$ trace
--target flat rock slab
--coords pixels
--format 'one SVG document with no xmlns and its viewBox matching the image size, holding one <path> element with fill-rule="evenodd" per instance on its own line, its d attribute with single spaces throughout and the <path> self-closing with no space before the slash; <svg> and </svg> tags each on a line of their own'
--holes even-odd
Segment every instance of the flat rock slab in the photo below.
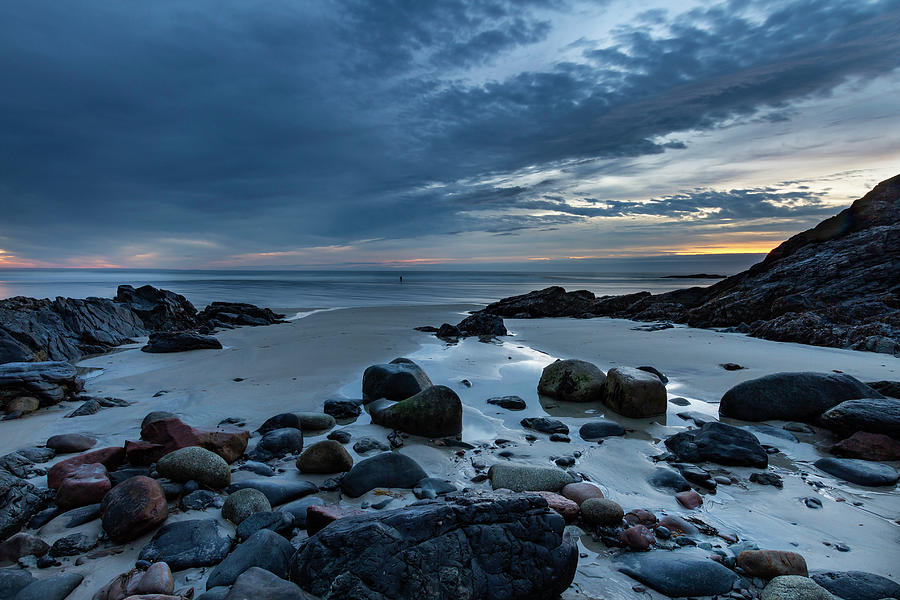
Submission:
<svg viewBox="0 0 900 600">
<path fill-rule="evenodd" d="M 558 492 L 566 485 L 575 481 L 573 477 L 559 468 L 525 465 L 500 463 L 492 466 L 489 470 L 489 475 L 493 489 L 508 489 L 516 492 L 533 491 L 545 491 Z"/>
<path fill-rule="evenodd" d="M 886 577 L 871 573 L 860 571 L 815 571 L 810 576 L 813 580 L 833 594 L 845 600 L 879 600 L 883 598 L 900 598 L 900 584 Z"/>
<path fill-rule="evenodd" d="M 190 520 L 170 523 L 161 528 L 147 545 L 140 552 L 139 559 L 151 562 L 166 562 L 173 571 L 215 565 L 225 559 L 231 549 L 231 540 L 221 532 L 215 520 L 207 519 L 205 520 Z"/>
<path fill-rule="evenodd" d="M 821 470 L 831 475 L 855 484 L 875 487 L 892 485 L 900 479 L 900 475 L 892 466 L 856 459 L 827 457 L 818 460 L 813 464 Z"/>
<path fill-rule="evenodd" d="M 633 555 L 626 558 L 619 570 L 659 592 L 671 597 L 711 596 L 728 593 L 732 588 L 737 578 L 735 573 L 717 562 L 707 559 L 679 555 L 675 553 L 651 553 L 643 555 Z"/>
</svg>

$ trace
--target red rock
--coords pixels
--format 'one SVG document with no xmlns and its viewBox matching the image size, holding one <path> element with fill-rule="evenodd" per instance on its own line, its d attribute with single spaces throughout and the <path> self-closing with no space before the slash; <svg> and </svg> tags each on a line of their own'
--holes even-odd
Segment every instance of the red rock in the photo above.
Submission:
<svg viewBox="0 0 900 600">
<path fill-rule="evenodd" d="M 749 576 L 762 578 L 768 580 L 778 576 L 787 575 L 796 575 L 808 577 L 808 572 L 805 560 L 800 554 L 788 551 L 770 550 L 749 550 L 740 552 L 737 558 L 737 565 Z"/>
<path fill-rule="evenodd" d="M 702 505 L 703 501 L 701 496 L 697 491 L 692 490 L 676 493 L 675 496 L 676 500 L 683 506 L 688 509 L 693 509 Z"/>
<path fill-rule="evenodd" d="M 562 516 L 567 521 L 571 521 L 578 517 L 579 511 L 579 505 L 574 501 L 553 492 L 544 491 L 535 492 L 544 498 L 547 502 L 550 508 Z"/>
<path fill-rule="evenodd" d="M 82 452 L 86 451 L 95 446 L 97 442 L 95 438 L 81 434 L 72 433 L 70 434 L 61 434 L 50 437 L 46 442 L 46 446 L 61 454 L 69 453 Z"/>
<path fill-rule="evenodd" d="M 316 505 L 307 507 L 306 527 L 308 535 L 313 535 L 332 522 L 342 518 L 356 515 L 365 514 L 365 511 L 356 508 L 342 507 L 334 505 Z"/>
<path fill-rule="evenodd" d="M 93 600 L 120 600 L 137 595 L 158 594 L 168 595 L 174 592 L 174 580 L 169 566 L 164 562 L 158 562 L 151 565 L 146 571 L 134 569 L 119 575 L 111 581 L 93 596 Z"/>
<path fill-rule="evenodd" d="M 659 521 L 659 525 L 665 527 L 675 534 L 694 535 L 699 534 L 699 529 L 694 525 L 683 518 L 676 515 L 666 515 Z"/>
<path fill-rule="evenodd" d="M 148 466 L 157 461 L 167 453 L 165 446 L 144 441 L 133 441 L 129 440 L 124 443 L 124 448 L 127 460 L 130 464 L 138 466 Z"/>
<path fill-rule="evenodd" d="M 832 447 L 831 453 L 836 455 L 872 461 L 889 461 L 900 460 L 900 441 L 883 434 L 864 432 L 856 432 L 850 437 L 839 442 Z"/>
<path fill-rule="evenodd" d="M 20 557 L 31 555 L 40 557 L 47 553 L 50 548 L 49 544 L 32 534 L 21 532 L 10 537 L 0 545 L 0 562 L 8 561 L 13 562 L 17 561 Z"/>
<path fill-rule="evenodd" d="M 625 514 L 624 519 L 628 525 L 638 525 L 651 526 L 657 524 L 657 517 L 651 512 L 645 509 L 634 509 Z"/>
<path fill-rule="evenodd" d="M 626 529 L 619 534 L 618 539 L 633 550 L 646 551 L 657 542 L 652 531 L 643 525 L 636 525 Z"/>
<path fill-rule="evenodd" d="M 168 508 L 164 492 L 158 481 L 145 476 L 135 476 L 124 481 L 112 488 L 103 499 L 101 506 L 101 520 L 103 529 L 114 542 L 125 542 L 138 538 L 166 520 L 168 516 Z"/>
<path fill-rule="evenodd" d="M 573 501 L 580 507 L 583 502 L 590 498 L 605 498 L 601 489 L 595 485 L 585 482 L 579 482 L 577 483 L 571 483 L 564 486 L 561 491 L 562 496 Z"/>
<path fill-rule="evenodd" d="M 76 466 L 61 483 L 57 491 L 56 502 L 62 509 L 69 509 L 99 503 L 112 486 L 107 473 L 107 469 L 99 463 Z"/>
<path fill-rule="evenodd" d="M 57 489 L 64 479 L 76 468 L 82 465 L 97 463 L 102 464 L 109 471 L 115 470 L 122 464 L 125 458 L 125 453 L 123 447 L 109 447 L 83 454 L 66 459 L 57 463 L 50 468 L 47 475 L 48 487 L 52 489 Z"/>
<path fill-rule="evenodd" d="M 245 451 L 249 440 L 249 431 L 231 427 L 220 427 L 216 429 L 203 429 L 189 426 L 177 418 L 164 418 L 149 421 L 145 419 L 141 429 L 141 440 L 163 446 L 166 454 L 185 447 L 198 446 L 214 452 L 230 463 L 238 459 Z"/>
</svg>

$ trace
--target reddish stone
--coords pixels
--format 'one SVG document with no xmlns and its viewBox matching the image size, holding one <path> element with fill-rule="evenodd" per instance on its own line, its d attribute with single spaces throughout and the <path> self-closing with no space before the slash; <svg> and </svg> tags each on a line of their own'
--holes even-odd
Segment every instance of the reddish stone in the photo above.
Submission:
<svg viewBox="0 0 900 600">
<path fill-rule="evenodd" d="M 50 468 L 47 475 L 48 487 L 52 489 L 57 489 L 65 478 L 76 468 L 82 465 L 98 463 L 104 465 L 108 471 L 114 470 L 122 464 L 125 458 L 125 453 L 123 447 L 108 447 L 69 458 L 57 463 Z"/>
<path fill-rule="evenodd" d="M 575 502 L 567 498 L 553 492 L 545 491 L 537 491 L 536 493 L 544 498 L 547 502 L 550 508 L 562 516 L 567 521 L 571 521 L 578 517 L 579 511 L 579 505 Z"/>
<path fill-rule="evenodd" d="M 335 505 L 316 505 L 307 507 L 306 527 L 308 535 L 313 535 L 332 522 L 345 517 L 365 514 L 365 511 L 356 508 L 342 507 Z"/>
<path fill-rule="evenodd" d="M 681 492 L 675 494 L 676 500 L 683 506 L 688 509 L 694 509 L 702 505 L 703 501 L 701 495 L 697 492 L 693 490 Z"/>
<path fill-rule="evenodd" d="M 61 454 L 69 453 L 82 452 L 86 451 L 95 446 L 97 442 L 95 438 L 81 434 L 72 433 L 70 434 L 61 434 L 50 437 L 46 442 L 46 446 Z"/>
<path fill-rule="evenodd" d="M 112 488 L 103 499 L 101 506 L 101 520 L 103 529 L 114 542 L 125 542 L 138 538 L 165 521 L 168 516 L 168 508 L 164 492 L 158 481 L 145 476 L 135 476 L 124 481 Z"/>
<path fill-rule="evenodd" d="M 133 569 L 117 576 L 93 596 L 93 600 L 121 600 L 131 597 L 152 594 L 159 594 L 168 595 L 174 592 L 174 580 L 169 566 L 164 562 L 158 562 L 151 565 L 147 570 Z"/>
<path fill-rule="evenodd" d="M 856 432 L 850 437 L 835 444 L 831 449 L 831 453 L 836 455 L 872 461 L 889 461 L 900 460 L 900 441 L 883 434 L 864 432 Z"/>
<path fill-rule="evenodd" d="M 0 545 L 0 562 L 14 562 L 22 557 L 30 555 L 40 557 L 47 553 L 50 549 L 50 545 L 41 539 L 30 533 L 20 532 L 10 537 Z"/>
<path fill-rule="evenodd" d="M 808 577 L 808 572 L 805 560 L 800 554 L 788 551 L 768 550 L 748 550 L 740 553 L 737 558 L 737 564 L 747 575 L 768 580 L 783 575 L 796 575 Z"/>
<path fill-rule="evenodd" d="M 177 418 L 165 418 L 143 422 L 141 430 L 141 440 L 163 446 L 166 454 L 185 447 L 198 446 L 214 452 L 230 463 L 240 458 L 246 449 L 249 439 L 249 431 L 231 427 L 220 427 L 216 429 L 203 429 L 189 426 Z"/>
<path fill-rule="evenodd" d="M 699 529 L 694 525 L 685 519 L 675 515 L 666 515 L 659 521 L 659 525 L 664 527 L 675 534 L 694 535 L 699 534 Z"/>
<path fill-rule="evenodd" d="M 628 525 L 637 525 L 652 526 L 657 523 L 657 517 L 651 512 L 645 509 L 635 509 L 630 511 L 624 515 L 624 519 Z"/>
<path fill-rule="evenodd" d="M 156 462 L 167 453 L 165 446 L 144 441 L 133 441 L 129 440 L 124 443 L 124 448 L 127 460 L 130 464 L 138 466 L 148 466 Z"/>
<path fill-rule="evenodd" d="M 630 549 L 642 551 L 649 550 L 650 547 L 656 543 L 655 537 L 652 531 L 643 525 L 637 525 L 627 528 L 619 534 L 618 539 L 627 545 Z"/>
<path fill-rule="evenodd" d="M 79 466 L 73 469 L 61 483 L 57 491 L 56 502 L 60 508 L 69 509 L 99 503 L 112 486 L 107 474 L 107 470 L 102 464 L 94 463 Z"/>
<path fill-rule="evenodd" d="M 564 486 L 561 491 L 562 496 L 573 501 L 580 507 L 583 502 L 590 498 L 605 498 L 601 489 L 595 485 L 585 482 L 579 482 L 577 483 L 571 483 Z"/>
</svg>

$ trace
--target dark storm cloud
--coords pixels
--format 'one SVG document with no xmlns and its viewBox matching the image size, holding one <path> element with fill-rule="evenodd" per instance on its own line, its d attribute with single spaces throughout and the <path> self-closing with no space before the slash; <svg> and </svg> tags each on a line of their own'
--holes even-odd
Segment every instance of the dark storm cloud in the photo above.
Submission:
<svg viewBox="0 0 900 600">
<path fill-rule="evenodd" d="M 581 160 L 630 158 L 680 149 L 684 143 L 659 138 L 688 129 L 712 129 L 741 118 L 790 119 L 793 100 L 827 94 L 848 79 L 866 80 L 896 69 L 900 52 L 900 1 L 870 3 L 805 1 L 753 5 L 761 23 L 734 3 L 683 12 L 650 11 L 616 30 L 611 44 L 579 39 L 580 56 L 542 68 L 472 80 L 468 69 L 491 67 L 501 74 L 504 55 L 550 38 L 554 20 L 570 11 L 589 11 L 582 3 L 499 0 L 471 3 L 462 0 L 312 3 L 215 1 L 131 3 L 31 1 L 0 4 L 0 64 L 7 86 L 0 98 L 0 240 L 19 255 L 52 260 L 68 254 L 110 253 L 115 247 L 167 238 L 220 244 L 225 254 L 384 236 L 398 237 L 477 230 L 497 233 L 567 224 L 597 214 L 656 214 L 676 216 L 711 207 L 732 218 L 781 216 L 794 210 L 747 193 L 692 192 L 647 203 L 610 203 L 604 207 L 568 208 L 553 216 L 502 215 L 504 209 L 541 209 L 541 202 L 560 205 L 524 187 L 497 190 L 478 181 L 496 174 Z M 540 184 L 540 194 L 562 190 L 578 168 Z"/>
</svg>

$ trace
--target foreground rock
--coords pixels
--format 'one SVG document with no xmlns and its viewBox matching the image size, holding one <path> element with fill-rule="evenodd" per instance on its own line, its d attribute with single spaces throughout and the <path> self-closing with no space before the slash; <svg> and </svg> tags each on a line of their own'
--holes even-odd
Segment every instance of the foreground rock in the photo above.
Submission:
<svg viewBox="0 0 900 600">
<path fill-rule="evenodd" d="M 639 369 L 628 367 L 616 367 L 608 370 L 603 403 L 619 414 L 633 418 L 644 418 L 666 413 L 667 406 L 667 399 L 665 386 L 657 375 Z"/>
<path fill-rule="evenodd" d="M 889 398 L 866 398 L 845 401 L 826 411 L 821 417 L 819 421 L 822 426 L 842 434 L 849 434 L 860 431 L 887 435 L 900 440 L 900 400 Z"/>
<path fill-rule="evenodd" d="M 564 534 L 564 519 L 548 509 L 546 501 L 538 495 L 485 495 L 455 496 L 423 501 L 401 509 L 340 519 L 317 533 L 292 558 L 290 579 L 309 592 L 324 598 L 389 598 L 393 600 L 418 600 L 424 598 L 468 598 L 472 600 L 497 600 L 509 598 L 554 598 L 568 587 L 574 577 L 578 557 L 575 542 Z M 384 544 L 385 531 L 390 531 L 391 544 Z"/>
<path fill-rule="evenodd" d="M 304 451 L 296 461 L 297 469 L 305 473 L 329 474 L 349 471 L 353 465 L 353 458 L 345 448 L 339 442 L 332 440 L 323 440 L 312 445 Z"/>
<path fill-rule="evenodd" d="M 47 490 L 39 489 L 29 482 L 12 474 L 0 468 L 0 540 L 4 540 L 21 529 L 36 514 L 42 509 L 49 498 L 50 494 Z"/>
<path fill-rule="evenodd" d="M 264 569 L 257 567 L 251 567 L 240 575 L 228 593 L 224 596 L 224 600 L 320 600 L 307 593 L 294 583 L 285 580 Z"/>
<path fill-rule="evenodd" d="M 727 391 L 722 397 L 719 408 L 720 415 L 747 421 L 781 420 L 796 421 L 811 421 L 826 411 L 847 400 L 862 398 L 879 398 L 881 394 L 849 375 L 832 373 L 798 372 L 788 372 L 769 375 L 741 383 Z"/>
<path fill-rule="evenodd" d="M 197 446 L 192 446 L 177 450 L 164 456 L 157 464 L 157 468 L 160 474 L 178 482 L 196 481 L 202 485 L 215 489 L 222 489 L 230 484 L 230 470 L 227 462 L 221 457 L 215 453 Z"/>
<path fill-rule="evenodd" d="M 427 477 L 427 473 L 411 458 L 397 452 L 385 452 L 359 462 L 354 465 L 341 481 L 341 492 L 350 497 L 355 498 L 375 488 L 413 488 L 417 482 Z"/>
<path fill-rule="evenodd" d="M 831 449 L 831 453 L 840 456 L 851 458 L 855 458 L 872 461 L 891 461 L 900 460 L 900 441 L 889 436 L 881 434 L 864 432 L 858 432 L 847 438 L 837 443 Z"/>
<path fill-rule="evenodd" d="M 598 402 L 603 399 L 606 374 L 592 363 L 574 359 L 555 361 L 543 369 L 538 385 L 538 393 L 562 401 L 575 402 Z"/>
<path fill-rule="evenodd" d="M 784 575 L 791 575 L 808 576 L 807 564 L 803 556 L 795 552 L 771 550 L 747 550 L 740 553 L 735 564 L 750 576 L 769 579 Z"/>
<path fill-rule="evenodd" d="M 761 600 L 835 600 L 833 595 L 810 578 L 798 575 L 784 575 L 776 577 L 769 582 L 763 590 L 760 596 Z"/>
<path fill-rule="evenodd" d="M 659 592 L 671 597 L 684 597 L 713 596 L 730 592 L 737 578 L 735 573 L 718 563 L 708 559 L 680 555 L 676 553 L 657 553 L 641 555 L 631 555 L 626 558 L 619 570 Z"/>
<path fill-rule="evenodd" d="M 558 468 L 527 465 L 499 463 L 492 466 L 489 470 L 489 475 L 493 489 L 508 489 L 516 492 L 533 491 L 545 491 L 558 492 L 566 485 L 574 482 L 574 478 L 564 471 Z"/>
<path fill-rule="evenodd" d="M 175 582 L 169 567 L 165 562 L 158 562 L 153 564 L 144 571 L 136 568 L 121 574 L 116 577 L 94 595 L 93 600 L 121 600 L 128 597 L 149 594 L 171 595 L 174 591 Z"/>
<path fill-rule="evenodd" d="M 64 400 L 70 400 L 83 390 L 84 382 L 77 376 L 75 367 L 65 362 L 17 362 L 0 365 L 0 407 L 5 413 L 18 412 L 30 412 L 40 407 L 52 406 Z"/>
<path fill-rule="evenodd" d="M 208 589 L 219 586 L 231 586 L 241 574 L 253 567 L 262 568 L 281 578 L 286 578 L 289 565 L 289 559 L 294 554 L 294 549 L 290 542 L 273 531 L 267 529 L 263 529 L 253 534 L 245 541 L 239 545 L 219 564 L 211 571 L 206 585 Z"/>
<path fill-rule="evenodd" d="M 80 585 L 83 580 L 84 576 L 76 573 L 60 573 L 41 579 L 36 579 L 23 588 L 15 595 L 14 600 L 62 600 Z"/>
<path fill-rule="evenodd" d="M 768 467 L 768 455 L 755 436 L 747 431 L 733 426 L 718 422 L 710 422 L 703 425 L 700 429 L 681 432 L 666 439 L 665 445 L 680 461 L 693 463 L 708 461 L 723 465 L 763 467 Z"/>
<path fill-rule="evenodd" d="M 126 480 L 112 488 L 102 500 L 100 509 L 103 529 L 111 540 L 121 543 L 140 537 L 165 521 L 168 516 L 168 506 L 163 489 L 157 481 L 148 477 L 138 476 Z"/>
<path fill-rule="evenodd" d="M 433 384 L 422 368 L 411 360 L 404 358 L 397 358 L 387 364 L 380 364 L 371 366 L 366 369 L 363 376 L 362 389 L 363 398 L 366 403 L 382 398 L 393 400 L 402 400 L 412 397 Z"/>
<path fill-rule="evenodd" d="M 884 598 L 900 598 L 900 584 L 885 577 L 878 575 L 861 571 L 820 571 L 811 573 L 811 578 L 820 585 L 836 596 L 845 600 L 878 600 Z"/>
<path fill-rule="evenodd" d="M 478 313 L 468 316 L 456 325 L 461 337 L 477 336 L 482 337 L 506 336 L 508 332 L 501 317 L 484 313 Z"/>
<path fill-rule="evenodd" d="M 462 404 L 457 394 L 446 386 L 438 385 L 428 387 L 413 396 L 382 409 L 371 411 L 372 421 L 377 424 L 416 435 L 433 438 L 457 435 L 462 432 Z"/>
<path fill-rule="evenodd" d="M 900 478 L 900 474 L 892 467 L 888 465 L 870 462 L 858 459 L 826 457 L 818 460 L 813 464 L 819 469 L 835 477 L 860 485 L 876 487 L 894 485 Z"/>
<path fill-rule="evenodd" d="M 151 562 L 164 562 L 174 571 L 197 567 L 202 567 L 216 565 L 225 559 L 231 549 L 231 540 L 220 532 L 215 520 L 189 520 L 170 523 L 161 528 L 140 552 L 139 559 Z"/>
<path fill-rule="evenodd" d="M 136 461 L 129 452 L 129 461 L 135 464 L 143 464 L 148 465 L 169 453 L 185 447 L 198 446 L 216 453 L 228 463 L 232 463 L 243 455 L 249 440 L 249 432 L 235 427 L 221 426 L 215 429 L 206 429 L 189 426 L 173 415 L 166 413 L 152 413 L 145 418 L 141 428 L 141 439 L 155 446 L 143 448 Z"/>
<path fill-rule="evenodd" d="M 205 349 L 222 349 L 221 343 L 214 337 L 193 332 L 155 332 L 150 334 L 148 344 L 141 348 L 142 352 L 153 353 L 169 353 Z"/>
</svg>

